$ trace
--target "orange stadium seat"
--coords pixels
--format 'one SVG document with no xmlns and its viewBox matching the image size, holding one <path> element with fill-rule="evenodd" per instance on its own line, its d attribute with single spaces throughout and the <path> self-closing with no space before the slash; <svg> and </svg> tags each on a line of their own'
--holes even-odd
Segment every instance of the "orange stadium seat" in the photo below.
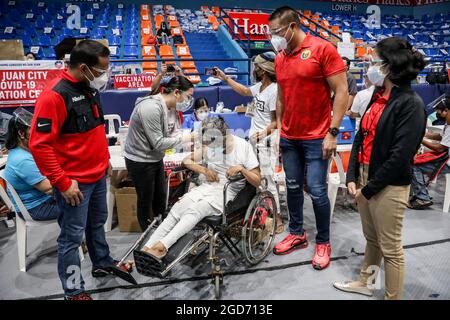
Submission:
<svg viewBox="0 0 450 320">
<path fill-rule="evenodd" d="M 182 36 L 183 34 L 182 29 L 178 27 L 179 28 L 175 28 L 171 29 L 171 32 L 172 36 L 176 36 L 180 35 Z"/>
<path fill-rule="evenodd" d="M 304 10 L 303 15 L 309 18 L 313 15 L 312 14 L 311 10 Z"/>
<path fill-rule="evenodd" d="M 191 54 L 188 46 L 183 46 L 179 45 L 181 46 L 177 46 L 176 51 L 177 56 L 182 57 L 192 56 L 191 55 Z"/>
<path fill-rule="evenodd" d="M 156 51 L 154 46 L 153 46 L 146 45 L 142 47 L 142 56 L 144 57 L 148 57 L 155 58 L 156 56 Z"/>
<path fill-rule="evenodd" d="M 332 33 L 338 35 L 340 33 L 340 29 L 339 25 L 335 25 L 337 26 L 332 26 L 331 29 Z"/>
<path fill-rule="evenodd" d="M 157 29 L 159 29 L 161 25 L 161 22 L 165 21 L 164 16 L 160 15 L 155 15 L 154 18 L 155 25 Z"/>
<path fill-rule="evenodd" d="M 220 13 L 220 7 L 216 6 L 213 6 L 212 8 L 212 12 L 217 15 L 221 14 Z"/>
<path fill-rule="evenodd" d="M 153 71 L 158 70 L 158 66 L 156 62 L 143 62 L 142 65 L 144 71 Z"/>
<path fill-rule="evenodd" d="M 216 16 L 209 16 L 208 18 L 208 22 L 211 24 L 218 24 L 218 20 Z"/>
<path fill-rule="evenodd" d="M 199 73 L 197 69 L 195 68 L 190 68 L 188 69 L 183 69 L 183 73 L 185 74 L 196 73 L 198 74 Z"/>
<path fill-rule="evenodd" d="M 356 50 L 356 56 L 360 58 L 365 57 L 367 54 L 367 48 L 365 47 L 357 47 Z"/>
<path fill-rule="evenodd" d="M 201 10 L 204 12 L 205 12 L 209 11 L 209 7 L 207 6 L 201 6 Z"/>
<path fill-rule="evenodd" d="M 170 28 L 176 28 L 180 27 L 180 25 L 178 21 L 176 20 L 174 21 L 169 21 L 169 24 Z"/>
<path fill-rule="evenodd" d="M 184 69 L 193 69 L 195 68 L 196 70 L 196 66 L 194 61 L 181 61 L 180 64 L 181 68 Z M 184 57 L 182 58 L 188 59 L 192 59 L 192 56 L 188 56 L 190 57 Z"/>
<path fill-rule="evenodd" d="M 172 16 L 168 16 L 167 19 L 169 22 L 172 21 L 177 21 L 177 20 L 176 16 L 170 15 Z"/>
<path fill-rule="evenodd" d="M 168 45 L 161 45 L 160 48 L 160 55 L 162 58 L 165 57 L 174 57 L 174 55 L 172 47 Z"/>
<path fill-rule="evenodd" d="M 201 82 L 201 80 L 200 76 L 187 76 L 187 77 L 193 84 L 197 84 Z"/>
</svg>

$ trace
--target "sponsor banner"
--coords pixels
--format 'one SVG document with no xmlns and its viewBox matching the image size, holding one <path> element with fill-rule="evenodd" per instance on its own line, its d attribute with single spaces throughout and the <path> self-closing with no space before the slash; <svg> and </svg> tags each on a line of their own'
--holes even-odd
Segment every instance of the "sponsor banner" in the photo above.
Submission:
<svg viewBox="0 0 450 320">
<path fill-rule="evenodd" d="M 234 12 L 229 12 L 230 17 L 239 27 L 243 29 L 245 34 L 249 36 L 251 40 L 267 40 L 266 34 L 268 33 L 269 29 L 269 24 L 268 26 L 269 18 L 269 14 L 263 13 L 256 13 Z M 229 24 L 231 28 L 233 28 L 235 34 L 239 33 L 240 39 L 245 40 L 245 37 L 239 30 L 235 25 L 230 22 Z"/>
<path fill-rule="evenodd" d="M 35 104 L 36 100 L 48 83 L 50 81 L 60 75 L 64 68 L 64 62 L 60 60 L 16 61 L 8 60 L 0 61 L 0 108 L 9 107 L 30 106 Z"/>
<path fill-rule="evenodd" d="M 449 2 L 450 0 L 317 0 L 323 2 L 329 2 L 343 4 L 352 4 L 377 5 L 400 6 L 417 6 L 435 4 L 440 3 Z"/>
<path fill-rule="evenodd" d="M 117 89 L 151 89 L 152 82 L 156 75 L 155 73 L 143 73 L 141 74 L 123 74 L 114 76 L 114 88 Z"/>
</svg>

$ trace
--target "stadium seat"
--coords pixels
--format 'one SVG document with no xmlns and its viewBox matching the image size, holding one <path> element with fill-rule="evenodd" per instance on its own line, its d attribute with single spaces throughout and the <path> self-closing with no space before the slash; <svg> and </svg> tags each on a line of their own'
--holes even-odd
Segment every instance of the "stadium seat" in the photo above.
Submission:
<svg viewBox="0 0 450 320">
<path fill-rule="evenodd" d="M 181 46 L 181 45 L 176 47 L 176 53 L 178 57 L 184 57 L 191 56 L 191 54 L 188 46 Z"/>
<path fill-rule="evenodd" d="M 157 29 L 159 29 L 161 25 L 162 22 L 165 21 L 164 16 L 160 15 L 155 15 L 154 18 L 154 22 Z"/>
<path fill-rule="evenodd" d="M 145 71 L 154 71 L 158 70 L 158 66 L 156 62 L 143 62 L 142 64 L 144 72 Z"/>
<path fill-rule="evenodd" d="M 149 58 L 147 57 L 155 58 L 156 56 L 156 51 L 154 46 L 149 46 L 147 45 L 142 47 L 142 57 Z"/>
<path fill-rule="evenodd" d="M 159 49 L 160 50 L 160 54 L 161 58 L 168 57 L 174 57 L 174 55 L 172 47 L 168 45 L 161 45 Z"/>
<path fill-rule="evenodd" d="M 137 58 L 139 55 L 137 46 L 124 46 L 123 55 L 125 57 L 130 57 Z"/>
</svg>

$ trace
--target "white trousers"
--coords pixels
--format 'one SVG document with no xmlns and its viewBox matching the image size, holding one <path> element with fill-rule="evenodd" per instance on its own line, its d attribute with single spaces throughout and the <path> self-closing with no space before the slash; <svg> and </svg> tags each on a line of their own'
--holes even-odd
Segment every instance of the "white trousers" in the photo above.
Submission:
<svg viewBox="0 0 450 320">
<path fill-rule="evenodd" d="M 197 201 L 185 196 L 174 205 L 168 215 L 161 224 L 155 231 L 148 241 L 145 246 L 150 248 L 158 242 L 161 242 L 167 250 L 183 236 L 189 232 L 202 220 L 206 217 L 218 214 L 220 214 L 220 211 L 214 208 L 207 200 L 201 199 Z"/>
</svg>

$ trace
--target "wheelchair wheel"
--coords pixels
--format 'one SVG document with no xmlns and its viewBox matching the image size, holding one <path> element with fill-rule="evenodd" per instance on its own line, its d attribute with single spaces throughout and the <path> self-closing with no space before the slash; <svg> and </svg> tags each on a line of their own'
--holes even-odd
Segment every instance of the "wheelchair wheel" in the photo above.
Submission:
<svg viewBox="0 0 450 320">
<path fill-rule="evenodd" d="M 255 196 L 249 206 L 246 213 L 242 228 L 242 250 L 245 258 L 250 265 L 256 265 L 265 258 L 270 251 L 274 240 L 276 227 L 277 209 L 275 200 L 272 194 L 267 191 L 265 191 Z"/>
</svg>

